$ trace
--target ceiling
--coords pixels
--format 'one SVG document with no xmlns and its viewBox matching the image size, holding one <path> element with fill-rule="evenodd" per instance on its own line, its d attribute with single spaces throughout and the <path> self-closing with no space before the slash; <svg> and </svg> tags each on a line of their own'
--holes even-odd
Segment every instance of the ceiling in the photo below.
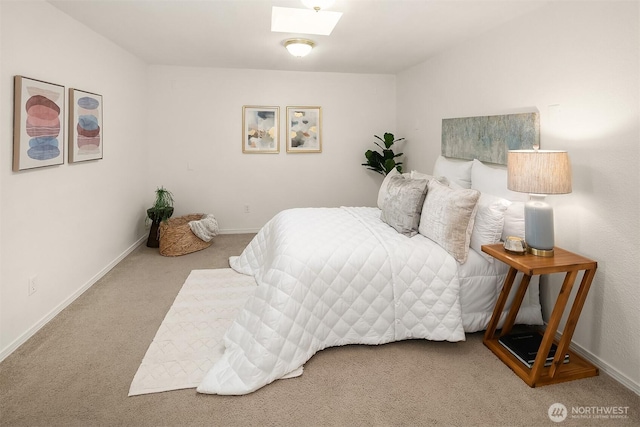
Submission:
<svg viewBox="0 0 640 427">
<path fill-rule="evenodd" d="M 538 0 L 514 0 L 502 1 L 478 0 L 337 0 L 329 10 L 344 13 L 331 36 L 305 36 L 317 43 L 315 49 L 305 58 L 294 58 L 283 47 L 283 40 L 303 34 L 274 33 L 270 31 L 272 6 L 304 8 L 299 0 L 48 0 L 52 5 L 133 54 L 149 64 L 201 67 L 393 74 L 419 63 L 443 50 L 488 31 L 516 17 L 530 12 L 547 2 Z"/>
</svg>

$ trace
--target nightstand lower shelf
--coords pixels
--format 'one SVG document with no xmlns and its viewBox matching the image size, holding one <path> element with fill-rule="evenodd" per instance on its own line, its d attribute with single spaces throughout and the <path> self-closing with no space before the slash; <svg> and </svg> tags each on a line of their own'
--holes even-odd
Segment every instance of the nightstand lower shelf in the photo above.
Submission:
<svg viewBox="0 0 640 427">
<path fill-rule="evenodd" d="M 499 343 L 497 338 L 484 340 L 484 345 L 488 348 L 517 375 L 526 383 L 531 387 L 541 386 L 551 384 L 596 376 L 599 374 L 598 369 L 590 363 L 570 350 L 568 351 L 569 357 L 569 362 L 561 364 L 557 369 L 554 378 L 550 376 L 550 366 L 541 368 L 539 379 L 534 380 L 532 373 L 532 369 L 526 366 Z"/>
</svg>

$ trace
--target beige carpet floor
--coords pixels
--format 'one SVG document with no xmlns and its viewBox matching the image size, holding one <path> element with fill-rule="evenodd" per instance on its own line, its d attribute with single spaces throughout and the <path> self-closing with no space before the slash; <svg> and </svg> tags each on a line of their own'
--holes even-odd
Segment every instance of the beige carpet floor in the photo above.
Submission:
<svg viewBox="0 0 640 427">
<path fill-rule="evenodd" d="M 206 250 L 176 258 L 161 257 L 157 250 L 143 246 L 136 250 L 35 335 L 0 364 L 0 426 L 424 426 L 499 426 L 590 425 L 599 426 L 640 425 L 640 397 L 605 375 L 567 383 L 531 389 L 483 346 L 481 334 L 470 334 L 465 342 L 449 343 L 414 340 L 378 346 L 349 346 L 322 350 L 308 362 L 302 377 L 276 382 L 244 397 L 199 395 L 192 389 L 129 397 L 127 393 L 133 377 L 162 320 L 191 270 L 228 267 L 227 256 L 239 254 L 253 235 L 222 235 Z M 569 418 L 558 424 L 551 422 L 546 412 L 553 403 L 563 403 L 567 408 L 604 407 L 628 407 L 627 419 Z"/>
</svg>

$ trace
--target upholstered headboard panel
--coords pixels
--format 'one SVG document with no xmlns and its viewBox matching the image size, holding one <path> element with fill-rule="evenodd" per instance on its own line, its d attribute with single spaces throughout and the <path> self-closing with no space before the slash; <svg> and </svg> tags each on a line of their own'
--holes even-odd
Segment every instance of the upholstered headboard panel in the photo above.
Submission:
<svg viewBox="0 0 640 427">
<path fill-rule="evenodd" d="M 477 159 L 484 162 L 507 165 L 507 154 L 508 150 L 525 149 L 532 149 L 534 145 L 539 146 L 540 139 L 539 116 L 537 112 L 519 114 L 442 119 L 442 145 L 441 150 L 442 156 L 470 160 Z"/>
</svg>

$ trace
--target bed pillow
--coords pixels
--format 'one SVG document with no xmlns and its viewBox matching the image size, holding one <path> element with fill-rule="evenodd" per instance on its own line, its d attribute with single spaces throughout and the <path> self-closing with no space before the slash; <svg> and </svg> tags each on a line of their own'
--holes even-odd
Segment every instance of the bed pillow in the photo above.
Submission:
<svg viewBox="0 0 640 427">
<path fill-rule="evenodd" d="M 448 179 L 446 177 L 442 176 L 435 176 L 423 173 L 413 170 L 410 173 L 410 178 L 413 179 L 424 179 L 428 180 L 435 179 L 442 183 L 442 184 L 449 185 Z"/>
<path fill-rule="evenodd" d="M 512 201 L 525 201 L 529 199 L 526 193 L 515 192 L 507 189 L 507 170 L 503 168 L 491 167 L 484 164 L 475 158 L 472 163 L 471 174 L 471 188 L 479 191 L 484 194 L 489 194 Z"/>
<path fill-rule="evenodd" d="M 509 236 L 519 237 L 523 239 L 525 238 L 524 202 L 513 202 L 506 210 L 504 216 L 504 224 L 501 238 L 504 240 Z"/>
<path fill-rule="evenodd" d="M 387 188 L 389 180 L 394 176 L 402 176 L 406 178 L 410 177 L 410 173 L 405 173 L 401 174 L 394 168 L 386 175 L 380 187 L 378 195 L 377 204 L 378 208 L 382 209 L 382 205 L 387 194 Z"/>
<path fill-rule="evenodd" d="M 422 179 L 408 179 L 401 176 L 392 176 L 388 182 L 387 189 L 387 194 L 383 203 L 381 215 L 381 220 L 388 224 L 401 234 L 411 237 L 418 233 L 418 227 L 427 189 L 427 184 L 429 181 Z"/>
<path fill-rule="evenodd" d="M 442 156 L 439 156 L 435 164 L 433 174 L 435 176 L 444 176 L 449 180 L 449 184 L 453 182 L 457 184 L 461 187 L 467 189 L 471 188 L 471 173 L 473 162 L 446 158 Z"/>
<path fill-rule="evenodd" d="M 387 190 L 388 184 L 390 180 L 393 176 L 400 176 L 400 174 L 395 167 L 386 175 L 380 187 L 378 195 L 377 204 L 378 208 L 382 209 L 383 203 L 387 195 Z"/>
<path fill-rule="evenodd" d="M 473 226 L 477 208 L 477 202 L 480 196 L 479 191 L 468 189 L 454 190 L 447 186 L 442 184 L 435 180 L 431 180 L 428 185 L 428 189 L 423 208 L 418 230 L 421 234 L 437 243 L 459 262 L 464 263 L 467 258 Z"/>
<path fill-rule="evenodd" d="M 480 246 L 484 245 L 497 243 L 501 240 L 503 228 L 505 213 L 511 202 L 505 199 L 484 193 L 481 193 L 477 203 L 477 210 L 474 222 L 470 243 L 470 247 L 481 255 L 491 263 L 495 259 L 482 251 Z"/>
</svg>

